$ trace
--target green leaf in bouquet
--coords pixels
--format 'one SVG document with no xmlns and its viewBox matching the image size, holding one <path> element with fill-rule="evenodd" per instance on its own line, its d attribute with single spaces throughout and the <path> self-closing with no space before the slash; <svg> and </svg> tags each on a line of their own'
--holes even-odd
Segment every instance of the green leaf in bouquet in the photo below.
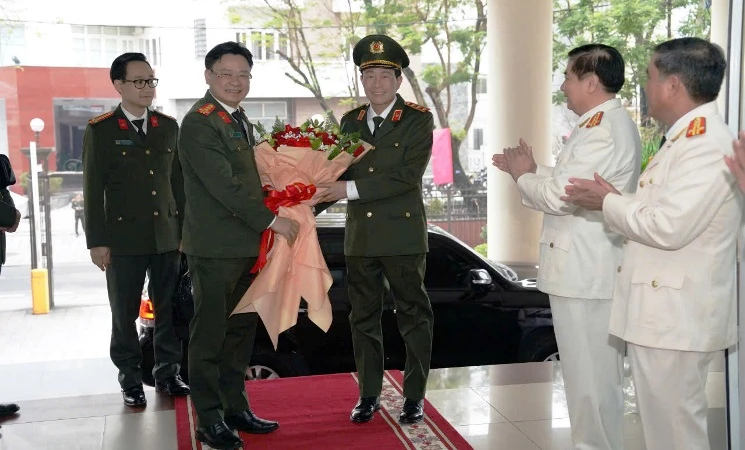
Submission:
<svg viewBox="0 0 745 450">
<path fill-rule="evenodd" d="M 272 128 L 272 134 L 277 133 L 284 131 L 285 127 L 285 125 L 283 121 L 277 116 L 275 116 L 275 121 Z"/>
<path fill-rule="evenodd" d="M 321 146 L 323 142 L 322 139 L 314 137 L 310 137 L 309 140 L 311 144 L 311 148 L 314 150 L 318 150 Z"/>
<path fill-rule="evenodd" d="M 332 160 L 342 152 L 342 147 L 335 147 L 333 150 L 328 153 L 328 160 Z"/>
</svg>

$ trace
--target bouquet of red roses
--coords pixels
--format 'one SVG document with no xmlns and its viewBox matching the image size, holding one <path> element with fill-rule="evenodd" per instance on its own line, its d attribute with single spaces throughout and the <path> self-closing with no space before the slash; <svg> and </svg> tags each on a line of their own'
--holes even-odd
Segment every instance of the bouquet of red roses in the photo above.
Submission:
<svg viewBox="0 0 745 450">
<path fill-rule="evenodd" d="M 256 128 L 262 140 L 254 149 L 258 171 L 266 193 L 264 204 L 279 216 L 291 218 L 299 223 L 299 234 L 292 248 L 286 240 L 269 230 L 263 231 L 259 259 L 251 272 L 258 275 L 234 310 L 232 314 L 258 312 L 275 347 L 280 333 L 295 325 L 301 297 L 308 303 L 308 318 L 326 332 L 333 318 L 328 293 L 332 283 L 332 278 L 320 249 L 312 208 L 318 201 L 316 184 L 335 182 L 347 168 L 365 155 L 373 147 L 359 139 L 359 134 L 342 135 L 337 128 L 314 121 L 307 121 L 296 128 L 277 120 L 269 134 L 258 124 Z"/>
</svg>

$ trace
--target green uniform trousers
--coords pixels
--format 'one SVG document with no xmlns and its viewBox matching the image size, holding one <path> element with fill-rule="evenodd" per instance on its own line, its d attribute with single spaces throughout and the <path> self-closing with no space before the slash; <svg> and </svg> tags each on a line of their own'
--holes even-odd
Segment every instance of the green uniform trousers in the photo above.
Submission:
<svg viewBox="0 0 745 450">
<path fill-rule="evenodd" d="M 192 277 L 195 308 L 194 315 L 190 323 L 189 364 L 189 376 L 192 400 L 196 410 L 199 426 L 208 427 L 222 421 L 225 415 L 239 413 L 249 408 L 248 398 L 245 389 L 245 374 L 251 358 L 259 314 L 252 313 L 229 316 L 255 277 L 249 273 L 257 258 L 209 258 L 188 256 L 188 265 Z"/>
<path fill-rule="evenodd" d="M 351 304 L 350 321 L 356 365 L 359 376 L 360 395 L 364 397 L 377 396 L 381 393 L 384 370 L 383 340 L 381 322 L 385 292 L 384 277 L 388 280 L 395 299 L 396 315 L 399 330 L 406 346 L 406 358 L 404 378 L 404 397 L 413 400 L 420 400 L 424 398 L 430 364 L 433 326 L 433 311 L 423 282 L 426 269 L 426 253 L 417 255 L 374 257 L 346 257 L 348 292 Z"/>
<path fill-rule="evenodd" d="M 106 270 L 107 287 L 112 316 L 112 331 L 110 345 L 110 357 L 119 370 L 118 377 L 122 390 L 142 385 L 142 376 L 140 367 L 142 358 L 135 322 L 138 318 L 146 271 L 150 272 L 150 287 L 155 316 L 154 337 L 154 351 L 155 363 L 152 374 L 157 382 L 178 374 L 182 357 L 182 345 L 176 334 L 173 324 L 173 307 L 172 302 L 180 271 L 180 254 L 177 250 L 160 254 L 129 256 L 111 256 L 111 264 Z"/>
</svg>

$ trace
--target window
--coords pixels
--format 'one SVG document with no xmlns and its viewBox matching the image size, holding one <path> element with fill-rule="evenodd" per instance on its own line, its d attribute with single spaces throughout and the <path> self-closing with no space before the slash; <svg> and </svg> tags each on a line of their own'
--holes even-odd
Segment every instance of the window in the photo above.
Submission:
<svg viewBox="0 0 745 450">
<path fill-rule="evenodd" d="M 140 49 L 136 49 L 134 37 L 136 33 L 135 27 L 80 25 L 71 25 L 73 50 L 73 57 L 76 65 L 85 66 L 91 66 L 108 67 L 113 60 L 121 53 L 135 51 L 141 51 L 149 57 L 153 56 L 145 52 L 140 39 Z"/>
<path fill-rule="evenodd" d="M 478 128 L 474 128 L 472 132 L 472 141 L 473 139 L 472 148 L 475 150 L 480 150 L 482 146 L 484 143 L 484 136 L 483 129 Z"/>
<path fill-rule="evenodd" d="M 274 60 L 279 58 L 276 52 L 281 51 L 289 56 L 290 52 L 290 46 L 288 38 L 286 34 L 275 30 L 252 30 L 245 32 L 236 32 L 236 41 L 245 45 L 251 52 L 255 60 Z"/>
<path fill-rule="evenodd" d="M 461 290 L 468 287 L 470 269 L 477 268 L 475 264 L 467 260 L 457 253 L 440 239 L 434 238 L 429 240 L 429 252 L 427 255 L 427 269 L 425 279 L 425 287 L 428 289 L 446 289 Z"/>
<path fill-rule="evenodd" d="M 487 92 L 487 82 L 486 78 L 479 78 L 477 84 L 477 94 L 486 94 Z"/>
<path fill-rule="evenodd" d="M 206 39 L 206 19 L 195 19 L 194 22 L 194 34 L 195 56 L 196 60 L 203 60 L 205 57 L 207 52 Z"/>
<path fill-rule="evenodd" d="M 287 102 L 273 101 L 259 102 L 261 101 L 245 101 L 240 105 L 244 108 L 246 115 L 250 122 L 255 123 L 261 123 L 269 131 L 276 120 L 276 119 L 285 120 L 287 119 Z"/>
</svg>

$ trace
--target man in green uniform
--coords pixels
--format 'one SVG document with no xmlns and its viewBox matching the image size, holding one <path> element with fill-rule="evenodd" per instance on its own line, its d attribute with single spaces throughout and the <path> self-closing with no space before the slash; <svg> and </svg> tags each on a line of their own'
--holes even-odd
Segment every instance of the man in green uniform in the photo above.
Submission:
<svg viewBox="0 0 745 450">
<path fill-rule="evenodd" d="M 370 103 L 349 111 L 342 119 L 341 128 L 344 133 L 359 132 L 363 140 L 373 143 L 376 147 L 345 173 L 344 180 L 329 185 L 321 201 L 335 201 L 342 198 L 348 198 L 345 244 L 348 291 L 352 308 L 350 318 L 356 364 L 359 375 L 360 399 L 350 415 L 353 422 L 368 422 L 378 408 L 384 369 L 383 343 L 381 323 L 386 278 L 395 297 L 397 322 L 407 350 L 404 381 L 404 404 L 398 420 L 402 423 L 415 423 L 423 419 L 423 403 L 431 356 L 433 317 L 431 306 L 423 283 L 428 249 L 426 219 L 421 190 L 421 180 L 430 157 L 433 140 L 433 117 L 427 108 L 405 101 L 396 93 L 402 82 L 401 70 L 410 64 L 407 54 L 396 41 L 385 35 L 370 35 L 359 41 L 353 51 L 354 62 L 360 68 L 363 87 Z"/>
<path fill-rule="evenodd" d="M 205 78 L 210 90 L 191 109 L 184 118 L 179 139 L 184 176 L 186 200 L 183 249 L 186 254 L 193 282 L 195 310 L 190 326 L 189 371 L 193 402 L 198 418 L 197 438 L 215 449 L 242 448 L 242 440 L 233 433 L 233 428 L 248 433 L 268 433 L 278 428 L 278 423 L 258 418 L 250 409 L 244 383 L 246 369 L 250 362 L 258 317 L 256 313 L 229 316 L 254 279 L 250 272 L 259 253 L 261 233 L 269 227 L 292 245 L 297 235 L 298 223 L 292 220 L 276 216 L 263 203 L 264 195 L 255 160 L 253 129 L 239 104 L 249 92 L 253 61 L 251 52 L 234 41 L 216 45 L 205 57 Z"/>
<path fill-rule="evenodd" d="M 157 390 L 176 396 L 187 395 L 190 390 L 179 377 L 182 348 L 172 323 L 172 299 L 178 280 L 180 265 L 179 251 L 183 205 L 183 179 L 177 153 L 178 124 L 174 119 L 150 109 L 158 81 L 144 55 L 140 53 L 125 53 L 116 58 L 111 65 L 110 79 L 123 100 L 116 110 L 90 120 L 84 136 L 83 151 L 85 213 L 84 224 L 87 242 L 93 263 L 106 273 L 107 287 L 112 314 L 111 359 L 119 370 L 119 379 L 125 405 L 142 407 L 146 404 L 140 366 L 142 359 L 135 324 L 138 314 L 146 271 L 150 269 L 155 319 L 154 346 L 155 364 L 153 370 Z"/>
</svg>

